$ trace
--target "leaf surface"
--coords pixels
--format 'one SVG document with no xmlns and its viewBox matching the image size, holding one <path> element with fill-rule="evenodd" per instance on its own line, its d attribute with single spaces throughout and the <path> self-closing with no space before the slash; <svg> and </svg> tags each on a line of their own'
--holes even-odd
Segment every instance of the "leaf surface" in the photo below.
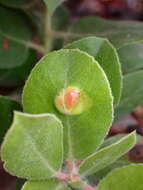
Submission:
<svg viewBox="0 0 143 190">
<path fill-rule="evenodd" d="M 90 36 L 104 37 L 108 39 L 109 39 L 116 48 L 118 48 L 126 44 L 133 42 L 138 41 L 143 39 L 143 34 L 142 32 L 143 28 L 143 24 L 142 22 L 130 21 L 120 21 L 108 20 L 101 18 L 93 16 L 87 16 L 89 17 L 85 17 L 78 20 L 70 26 L 69 31 L 75 35 L 72 36 L 76 38 L 83 37 L 83 35 Z M 76 35 L 78 34 L 83 34 L 81 35 Z"/>
<path fill-rule="evenodd" d="M 8 132 L 5 138 L 4 142 L 2 146 L 2 159 L 4 162 L 4 166 L 7 171 L 13 175 L 24 178 L 29 179 L 46 179 L 50 177 L 55 173 L 60 170 L 62 164 L 63 158 L 63 141 L 62 126 L 60 121 L 53 115 L 49 114 L 33 115 L 16 112 L 12 126 Z"/>
<path fill-rule="evenodd" d="M 13 87 L 18 86 L 22 84 L 24 84 L 24 83 L 28 76 L 30 72 L 34 66 L 37 60 L 37 56 L 35 51 L 31 50 L 29 50 L 28 56 L 26 60 L 21 66 L 14 68 L 4 69 L 0 69 L 0 86 L 3 87 L 3 86 L 6 87 Z"/>
<path fill-rule="evenodd" d="M 100 150 L 94 154 L 85 159 L 82 163 L 80 167 L 80 171 L 81 175 L 86 176 L 91 175 L 106 167 L 114 162 L 129 150 L 135 145 L 136 141 L 136 136 L 135 132 L 133 132 L 115 143 Z"/>
<path fill-rule="evenodd" d="M 120 64 L 118 56 L 116 50 L 109 41 L 103 38 L 89 37 L 88 38 L 84 38 L 74 42 L 66 46 L 65 48 L 70 49 L 77 49 L 77 48 L 88 53 L 88 54 L 93 56 L 98 62 L 103 69 L 107 76 L 110 83 L 111 89 L 112 89 L 112 93 L 114 97 L 114 102 L 116 105 L 119 101 L 121 93 L 122 84 L 122 80 Z"/>
<path fill-rule="evenodd" d="M 23 190 L 72 190 L 68 187 L 67 187 L 63 184 L 58 182 L 57 180 L 51 179 L 52 180 L 40 181 L 30 181 L 25 183 L 22 189 Z"/>
<path fill-rule="evenodd" d="M 0 55 L 0 69 L 5 69 L 14 68 L 22 65 L 26 60 L 28 56 L 29 52 L 29 48 L 25 45 L 23 44 L 27 42 L 27 41 L 31 41 L 32 32 L 31 32 L 30 28 L 27 23 L 28 21 L 25 15 L 18 11 L 8 9 L 1 7 L 0 8 Z"/>
<path fill-rule="evenodd" d="M 139 105 L 143 103 L 143 84 L 142 86 L 143 80 L 143 71 L 141 70 L 142 71 L 138 71 L 131 73 L 130 73 L 124 76 L 123 83 L 123 87 L 121 99 L 120 104 L 116 107 L 115 112 L 115 120 L 119 119 L 120 118 L 125 114 L 131 111 L 137 107 Z"/>
<path fill-rule="evenodd" d="M 120 58 L 120 60 L 122 64 L 122 69 L 125 74 L 132 72 L 137 71 L 140 69 L 143 69 L 143 53 L 142 55 L 143 49 L 143 43 L 139 42 L 138 43 L 136 42 L 137 43 L 132 43 L 124 46 L 118 49 L 118 53 Z"/>
<path fill-rule="evenodd" d="M 103 169 L 99 171 L 95 174 L 95 177 L 98 182 L 102 179 L 113 170 L 117 168 L 120 168 L 127 165 L 134 164 L 134 162 L 130 161 L 125 155 L 123 156 L 116 161 L 110 165 L 109 165 Z"/>
<path fill-rule="evenodd" d="M 112 120 L 113 108 L 112 110 L 113 104 L 112 106 L 113 101 L 109 84 L 104 72 L 97 62 L 94 59 L 94 58 L 85 53 L 78 50 L 60 50 L 49 54 L 42 59 L 36 66 L 33 70 L 25 86 L 23 94 L 23 104 L 25 112 L 34 113 L 47 113 L 45 112 L 53 113 L 59 117 L 62 121 L 64 126 L 65 152 L 67 157 L 74 157 L 78 159 L 84 158 L 94 152 L 99 147 L 107 133 L 109 129 Z M 85 96 L 85 100 L 88 101 L 82 114 L 77 115 L 65 115 L 59 112 L 54 104 L 55 98 L 59 93 L 63 89 L 69 86 L 74 86 L 78 87 Z"/>
<path fill-rule="evenodd" d="M 104 178 L 101 181 L 97 187 L 97 190 L 132 190 L 139 190 L 143 189 L 143 182 L 142 184 L 143 178 L 143 165 L 141 164 L 133 164 L 117 169 L 116 169 L 111 172 Z"/>
</svg>

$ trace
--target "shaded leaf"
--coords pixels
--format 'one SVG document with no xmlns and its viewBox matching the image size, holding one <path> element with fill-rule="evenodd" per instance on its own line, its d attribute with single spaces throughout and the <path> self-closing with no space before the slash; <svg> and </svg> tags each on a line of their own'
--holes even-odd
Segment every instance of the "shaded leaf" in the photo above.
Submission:
<svg viewBox="0 0 143 190">
<path fill-rule="evenodd" d="M 65 186 L 64 184 L 57 181 L 58 180 L 51 179 L 50 180 L 42 181 L 32 181 L 26 182 L 22 189 L 23 190 L 70 190 L 70 188 Z"/>
<path fill-rule="evenodd" d="M 114 102 L 116 105 L 119 101 L 121 92 L 122 82 L 121 71 L 119 59 L 117 53 L 115 49 L 109 41 L 103 38 L 89 37 L 88 38 L 84 38 L 74 42 L 66 46 L 65 48 L 71 49 L 75 49 L 77 48 L 88 53 L 88 54 L 93 56 L 98 62 L 101 66 L 105 72 L 107 76 L 110 83 L 111 89 L 112 89 L 112 93 L 114 97 Z"/>
<path fill-rule="evenodd" d="M 18 86 L 24 83 L 28 76 L 30 72 L 34 66 L 37 60 L 36 52 L 32 50 L 30 50 L 28 54 L 28 57 L 26 61 L 20 66 L 15 68 L 5 69 L 0 69 L 0 86 L 8 87 L 17 86 Z"/>
<path fill-rule="evenodd" d="M 13 100 L 8 98 L 9 97 L 0 96 L 0 143 L 1 145 L 4 136 L 6 132 L 10 126 L 12 121 L 13 115 L 13 111 L 16 110 L 21 110 L 21 107 L 19 103 Z"/>
<path fill-rule="evenodd" d="M 7 8 L 0 7 L 0 54 L 0 69 L 5 69 L 14 68 L 22 65 L 26 60 L 28 56 L 29 52 L 29 48 L 25 45 L 22 43 L 26 43 L 26 42 L 31 40 L 31 37 L 32 33 L 29 26 L 28 25 L 27 20 L 25 15 L 18 11 L 6 9 Z"/>
<path fill-rule="evenodd" d="M 143 85 L 142 87 L 143 79 L 143 71 L 139 71 L 135 72 L 125 75 L 123 81 L 123 87 L 121 99 L 120 103 L 115 110 L 115 120 L 119 119 L 122 116 L 126 113 L 130 112 L 131 111 L 139 105 L 143 103 Z"/>
<path fill-rule="evenodd" d="M 133 162 L 131 162 L 128 158 L 128 157 L 123 156 L 116 161 L 110 165 L 103 169 L 97 172 L 94 176 L 95 179 L 99 181 L 103 178 L 110 172 L 114 169 L 118 168 L 131 164 L 135 163 Z"/>
<path fill-rule="evenodd" d="M 105 178 L 102 179 L 97 188 L 97 190 L 132 190 L 139 190 L 143 189 L 143 182 L 142 184 L 143 178 L 143 165 L 141 164 L 134 164 L 130 165 L 114 170 L 108 174 Z"/>
<path fill-rule="evenodd" d="M 59 170 L 62 164 L 63 144 L 62 126 L 60 121 L 54 115 L 48 114 L 36 115 L 32 115 L 21 113 L 16 112 L 14 117 L 14 121 L 12 125 L 5 138 L 4 142 L 2 146 L 2 159 L 4 162 L 4 166 L 7 171 L 13 175 L 20 177 L 31 179 L 46 179 L 52 176 L 55 172 Z"/>
<path fill-rule="evenodd" d="M 143 49 L 143 43 L 137 42 L 139 43 L 132 43 L 128 45 L 126 45 L 124 46 L 119 49 L 118 48 L 118 52 L 120 59 L 120 60 L 122 64 L 122 69 L 124 73 L 128 73 L 131 72 L 136 71 L 143 68 L 143 53 L 142 55 Z"/>
<path fill-rule="evenodd" d="M 84 160 L 80 166 L 80 170 L 81 175 L 86 176 L 91 175 L 104 168 L 116 161 L 119 158 L 135 145 L 136 140 L 136 136 L 135 132 L 132 133 L 124 137 L 115 143 L 100 150 L 94 154 L 93 154 Z"/>
<path fill-rule="evenodd" d="M 80 38 L 84 34 L 86 34 L 99 37 L 104 37 L 108 39 L 112 42 L 114 46 L 118 48 L 122 46 L 131 42 L 138 41 L 143 39 L 143 34 L 142 32 L 143 28 L 143 24 L 142 22 L 132 21 L 120 21 L 108 20 L 101 18 L 93 16 L 89 16 L 80 19 L 74 23 L 70 26 L 69 31 L 76 35 L 72 35 L 75 36 L 77 35 L 75 34 L 82 34 L 82 35 L 79 35 Z"/>
<path fill-rule="evenodd" d="M 28 4 L 31 3 L 31 0 L 30 1 L 28 0 L 5 0 L 7 1 L 3 0 L 0 0 L 0 3 L 7 6 L 15 8 L 23 7 Z"/>
<path fill-rule="evenodd" d="M 16 181 L 16 190 L 21 190 L 21 189 L 25 182 L 25 180 L 23 179 L 18 178 Z"/>
<path fill-rule="evenodd" d="M 36 113 L 45 113 L 47 112 L 56 114 L 62 121 L 64 126 L 65 142 L 64 141 L 65 147 L 66 156 L 70 157 L 74 157 L 78 159 L 84 158 L 94 152 L 100 145 L 107 133 L 109 129 L 112 119 L 112 97 L 108 81 L 103 71 L 94 58 L 85 53 L 78 50 L 60 50 L 49 54 L 42 59 L 35 67 L 32 72 L 25 86 L 23 94 L 23 104 L 25 112 Z M 86 97 L 84 98 L 85 106 L 83 103 L 83 112 L 78 115 L 65 115 L 59 112 L 54 104 L 56 96 L 64 89 L 69 86 L 73 86 L 78 87 L 81 91 L 81 97 Z"/>
</svg>

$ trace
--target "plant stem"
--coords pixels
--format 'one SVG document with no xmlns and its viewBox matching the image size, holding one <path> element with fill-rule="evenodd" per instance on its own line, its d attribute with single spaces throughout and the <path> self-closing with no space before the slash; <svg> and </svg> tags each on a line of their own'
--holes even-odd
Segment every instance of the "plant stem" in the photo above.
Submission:
<svg viewBox="0 0 143 190">
<path fill-rule="evenodd" d="M 55 31 L 51 31 L 53 32 L 49 34 L 55 38 L 69 38 L 80 37 L 93 36 L 93 34 L 79 34 L 67 32 Z"/>
<path fill-rule="evenodd" d="M 84 188 L 84 190 L 96 190 L 96 189 L 89 185 L 86 185 Z"/>
<path fill-rule="evenodd" d="M 36 44 L 32 42 L 26 42 L 25 45 L 26 46 L 30 48 L 34 49 L 40 53 L 45 54 L 46 52 L 45 53 L 45 48 L 43 46 Z M 24 43 L 23 42 L 23 44 L 24 44 Z"/>
<path fill-rule="evenodd" d="M 3 33 L 4 32 L 0 32 L 0 34 L 9 40 L 11 40 L 26 47 L 34 49 L 39 52 L 43 54 L 45 54 L 45 48 L 42 46 L 35 43 L 31 41 L 27 41 L 20 39 L 14 37 Z"/>
<path fill-rule="evenodd" d="M 45 15 L 44 30 L 44 42 L 45 52 L 49 52 L 51 48 L 51 47 L 52 34 L 51 36 L 52 32 L 51 20 L 51 16 L 49 12 L 47 7 L 46 6 Z"/>
</svg>

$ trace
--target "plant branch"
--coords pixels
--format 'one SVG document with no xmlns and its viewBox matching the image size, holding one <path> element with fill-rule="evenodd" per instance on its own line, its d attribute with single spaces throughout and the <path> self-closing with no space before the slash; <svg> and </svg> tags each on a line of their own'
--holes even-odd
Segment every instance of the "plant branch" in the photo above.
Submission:
<svg viewBox="0 0 143 190">
<path fill-rule="evenodd" d="M 56 31 L 52 31 L 52 33 L 48 34 L 54 37 L 55 38 L 72 38 L 76 37 L 74 38 L 78 37 L 82 37 L 93 36 L 93 34 L 88 33 L 90 34 L 79 34 L 67 32 Z"/>
<path fill-rule="evenodd" d="M 82 190 L 96 190 L 96 189 L 89 185 L 85 185 L 84 189 Z"/>
<path fill-rule="evenodd" d="M 3 32 L 0 31 L 0 34 L 4 36 L 6 38 L 20 44 L 25 46 L 26 47 L 34 49 L 39 52 L 43 54 L 45 54 L 45 50 L 44 47 L 33 42 L 29 41 L 27 41 L 20 39 L 14 37 L 3 33 Z"/>
<path fill-rule="evenodd" d="M 44 47 L 35 43 L 31 42 L 26 42 L 25 45 L 26 46 L 30 48 L 34 49 L 40 53 L 45 54 L 46 52 Z M 24 43 L 23 44 L 24 46 Z"/>
</svg>

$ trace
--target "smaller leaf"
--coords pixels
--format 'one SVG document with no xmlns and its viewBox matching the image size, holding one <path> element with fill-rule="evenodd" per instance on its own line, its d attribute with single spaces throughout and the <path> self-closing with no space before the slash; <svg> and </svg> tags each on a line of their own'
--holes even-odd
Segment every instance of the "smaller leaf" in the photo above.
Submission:
<svg viewBox="0 0 143 190">
<path fill-rule="evenodd" d="M 13 111 L 16 110 L 21 110 L 21 107 L 19 103 L 14 100 L 7 98 L 9 97 L 0 96 L 0 143 L 1 145 L 4 136 L 6 132 L 10 126 L 12 121 L 13 115 Z"/>
<path fill-rule="evenodd" d="M 44 1 L 46 4 L 48 8 L 49 13 L 52 14 L 58 6 L 64 2 L 66 0 L 44 0 Z"/>
<path fill-rule="evenodd" d="M 57 180 L 51 179 L 50 180 L 40 181 L 29 181 L 25 183 L 22 189 L 23 190 L 72 190 L 68 187 L 63 183 L 58 182 Z"/>
<path fill-rule="evenodd" d="M 117 169 L 116 169 L 111 172 L 104 178 L 101 181 L 97 187 L 97 190 L 132 190 L 142 190 L 143 188 L 143 182 L 142 184 L 143 178 L 143 165 L 141 164 L 133 164 Z"/>
<path fill-rule="evenodd" d="M 94 154 L 85 159 L 82 163 L 80 167 L 80 172 L 83 176 L 87 176 L 93 174 L 102 169 L 106 167 L 117 160 L 119 158 L 135 145 L 136 140 L 136 136 L 135 132 L 133 132 L 115 143 L 105 148 L 100 150 Z"/>
<path fill-rule="evenodd" d="M 143 70 L 135 72 L 125 75 L 123 81 L 123 87 L 121 99 L 120 104 L 116 107 L 115 112 L 115 120 L 117 120 L 123 116 L 125 114 L 132 111 L 134 109 L 139 105 L 143 103 L 143 84 L 142 86 L 143 80 Z"/>
<path fill-rule="evenodd" d="M 99 149 L 104 148 L 113 144 L 114 143 L 115 143 L 119 140 L 121 140 L 124 136 L 125 138 L 126 134 L 117 134 L 119 135 L 112 136 L 106 139 L 100 147 L 101 148 Z"/>
<path fill-rule="evenodd" d="M 143 68 L 143 53 L 142 55 L 143 49 L 143 43 L 137 42 L 139 43 L 132 43 L 124 46 L 119 49 L 118 48 L 118 52 L 120 59 L 120 60 L 122 64 L 122 68 L 124 73 L 128 73 L 131 72 L 136 71 Z"/>
<path fill-rule="evenodd" d="M 103 148 L 104 148 L 113 144 L 114 143 L 115 143 L 120 140 L 124 137 L 126 137 L 127 134 L 117 134 L 119 135 L 112 136 L 106 139 L 105 140 L 101 146 L 100 145 L 100 149 Z M 140 143 L 141 139 L 141 136 L 140 135 L 136 135 L 137 140 L 136 138 L 137 143 Z"/>
<path fill-rule="evenodd" d="M 55 116 L 51 114 L 47 114 L 33 115 L 15 112 L 14 121 L 11 128 L 8 132 L 5 138 L 4 142 L 2 146 L 2 159 L 4 162 L 4 166 L 7 171 L 13 175 L 20 177 L 31 179 L 46 179 L 52 176 L 55 172 L 59 171 L 62 164 L 63 156 L 63 138 L 62 125 L 60 121 Z"/>
</svg>

